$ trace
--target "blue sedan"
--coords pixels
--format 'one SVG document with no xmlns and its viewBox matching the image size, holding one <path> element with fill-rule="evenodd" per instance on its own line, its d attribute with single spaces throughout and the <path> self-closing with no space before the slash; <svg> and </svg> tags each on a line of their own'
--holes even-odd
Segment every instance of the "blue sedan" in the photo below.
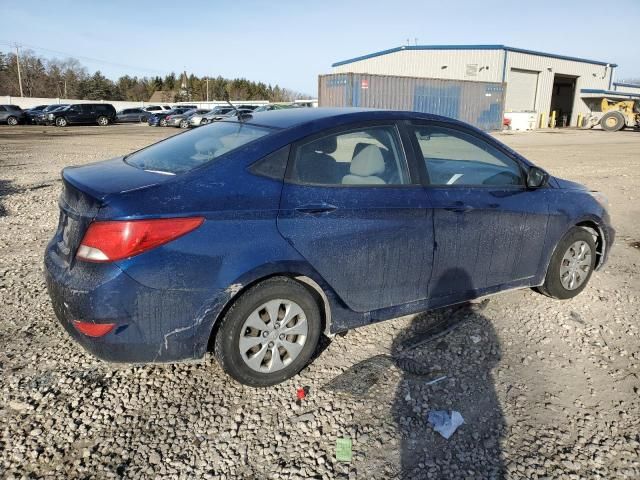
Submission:
<svg viewBox="0 0 640 480">
<path fill-rule="evenodd" d="M 489 135 L 458 121 L 420 113 L 351 109 L 292 109 L 235 116 L 160 142 L 122 158 L 64 169 L 58 229 L 46 250 L 45 261 L 48 288 L 57 317 L 69 334 L 96 357 L 115 362 L 171 362 L 201 358 L 211 349 L 224 370 L 235 379 L 250 386 L 270 386 L 293 376 L 310 361 L 321 335 L 330 335 L 379 321 L 462 302 L 504 290 L 531 287 L 557 300 L 574 297 L 586 287 L 591 274 L 603 266 L 615 236 L 602 196 L 578 184 L 552 176 Z"/>
</svg>

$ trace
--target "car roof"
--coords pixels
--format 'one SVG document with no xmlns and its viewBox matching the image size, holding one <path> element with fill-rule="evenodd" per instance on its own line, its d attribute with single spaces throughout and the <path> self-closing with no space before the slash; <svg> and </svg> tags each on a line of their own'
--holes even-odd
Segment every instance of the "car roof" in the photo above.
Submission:
<svg viewBox="0 0 640 480">
<path fill-rule="evenodd" d="M 246 122 L 264 126 L 284 129 L 309 123 L 333 123 L 337 124 L 374 120 L 387 120 L 412 119 L 433 120 L 451 122 L 457 122 L 447 117 L 417 112 L 376 109 L 354 108 L 350 107 L 342 108 L 321 108 L 294 108 L 274 110 L 262 112 L 251 112 L 251 118 Z"/>
</svg>

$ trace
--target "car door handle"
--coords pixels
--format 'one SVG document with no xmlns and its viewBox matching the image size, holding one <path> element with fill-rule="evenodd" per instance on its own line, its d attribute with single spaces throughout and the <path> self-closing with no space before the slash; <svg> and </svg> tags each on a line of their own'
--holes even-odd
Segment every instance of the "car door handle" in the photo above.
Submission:
<svg viewBox="0 0 640 480">
<path fill-rule="evenodd" d="M 294 209 L 298 212 L 309 215 L 317 215 L 331 212 L 337 209 L 337 207 L 333 205 L 325 203 L 320 203 L 316 204 L 309 204 L 297 207 Z"/>
<path fill-rule="evenodd" d="M 456 213 L 466 213 L 471 211 L 474 209 L 472 206 L 464 204 L 461 202 L 456 202 L 455 204 L 448 206 L 444 208 L 446 211 L 450 211 Z"/>
</svg>

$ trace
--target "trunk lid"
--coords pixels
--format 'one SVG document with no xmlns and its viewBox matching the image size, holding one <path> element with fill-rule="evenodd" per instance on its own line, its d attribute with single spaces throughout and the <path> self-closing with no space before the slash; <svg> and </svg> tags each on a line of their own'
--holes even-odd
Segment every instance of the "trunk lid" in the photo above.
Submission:
<svg viewBox="0 0 640 480">
<path fill-rule="evenodd" d="M 67 167 L 62 172 L 63 187 L 59 200 L 60 214 L 57 232 L 54 240 L 56 252 L 69 268 L 73 266 L 73 259 L 81 241 L 88 227 L 103 206 L 108 205 L 108 196 L 154 186 L 173 177 L 149 172 L 131 166 L 125 163 L 122 158 L 114 159 L 79 167 Z"/>
</svg>

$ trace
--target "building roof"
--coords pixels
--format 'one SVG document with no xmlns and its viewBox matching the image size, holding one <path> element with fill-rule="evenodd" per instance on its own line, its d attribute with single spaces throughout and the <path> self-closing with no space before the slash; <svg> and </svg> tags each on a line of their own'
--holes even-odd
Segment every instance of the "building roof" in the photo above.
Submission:
<svg viewBox="0 0 640 480">
<path fill-rule="evenodd" d="M 613 82 L 613 85 L 616 86 L 628 87 L 635 88 L 640 88 L 640 84 L 627 83 L 623 82 Z"/>
<path fill-rule="evenodd" d="M 147 102 L 148 103 L 162 103 L 173 102 L 176 94 L 176 92 L 172 90 L 155 90 Z"/>
<path fill-rule="evenodd" d="M 605 62 L 575 57 L 554 54 L 523 49 L 501 45 L 406 45 L 372 53 L 365 55 L 334 63 L 331 67 L 335 67 L 375 57 L 389 54 L 405 50 L 499 50 L 515 52 L 572 61 L 595 64 L 605 66 L 617 67 L 619 65 Z"/>
<path fill-rule="evenodd" d="M 616 91 L 597 89 L 580 89 L 581 96 L 586 97 L 595 98 L 606 97 L 623 98 L 627 99 L 632 98 L 640 98 L 640 93 L 635 93 L 620 91 Z"/>
</svg>

